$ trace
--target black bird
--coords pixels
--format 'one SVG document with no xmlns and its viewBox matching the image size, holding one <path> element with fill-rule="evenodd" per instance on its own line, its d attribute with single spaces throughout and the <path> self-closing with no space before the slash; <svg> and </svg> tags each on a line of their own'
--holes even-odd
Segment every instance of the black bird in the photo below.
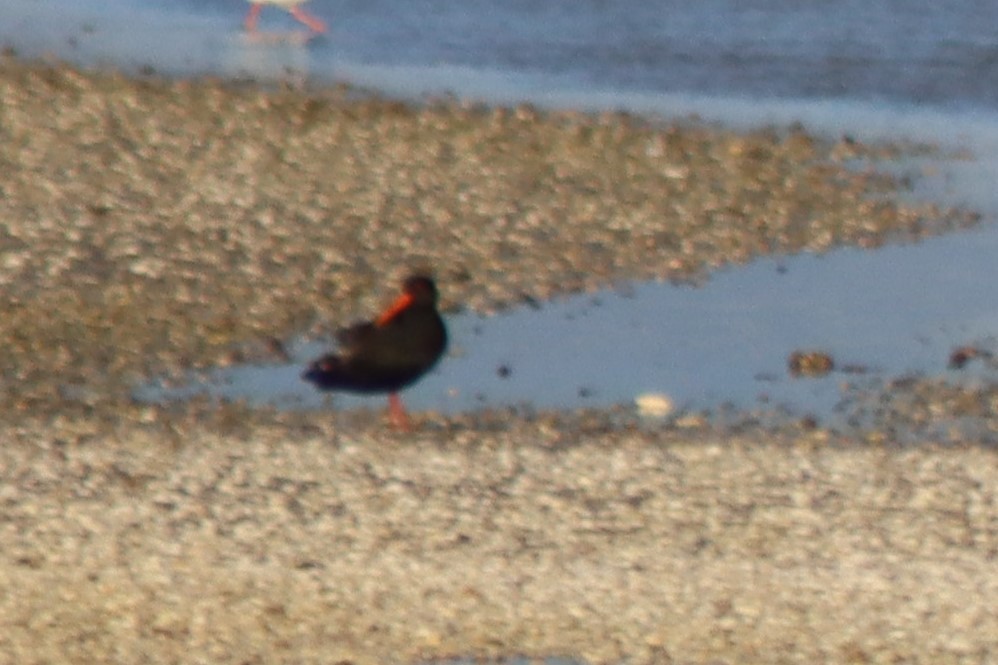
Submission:
<svg viewBox="0 0 998 665">
<path fill-rule="evenodd" d="M 401 296 L 374 321 L 361 323 L 339 330 L 336 335 L 340 347 L 338 352 L 325 355 L 312 362 L 303 375 L 303 379 L 312 382 L 321 390 L 341 390 L 359 393 L 389 393 L 389 409 L 392 422 L 401 429 L 409 429 L 408 417 L 397 392 L 416 382 L 438 362 L 446 349 L 448 340 L 445 325 L 437 309 L 438 293 L 433 280 L 425 275 L 414 275 L 405 279 Z"/>
</svg>

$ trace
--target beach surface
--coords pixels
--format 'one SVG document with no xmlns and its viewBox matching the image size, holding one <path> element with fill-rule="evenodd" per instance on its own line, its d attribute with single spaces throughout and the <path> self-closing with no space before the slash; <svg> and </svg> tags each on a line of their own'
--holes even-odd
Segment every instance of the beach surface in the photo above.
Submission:
<svg viewBox="0 0 998 665">
<path fill-rule="evenodd" d="M 716 267 L 775 252 L 883 244 L 967 226 L 974 214 L 898 202 L 896 181 L 847 164 L 932 148 L 821 141 L 797 127 L 738 133 L 685 119 L 485 107 L 450 99 L 415 106 L 344 88 L 307 91 L 210 81 L 163 81 L 22 61 L 0 58 L 0 363 L 0 663 L 343 663 L 422 662 L 455 657 L 561 656 L 593 663 L 886 662 L 990 662 L 998 652 L 998 461 L 993 447 L 892 441 L 888 428 L 850 439 L 805 422 L 774 429 L 717 427 L 704 417 L 649 423 L 626 411 L 526 414 L 512 410 L 451 417 L 418 413 L 414 433 L 392 432 L 379 412 L 288 412 L 200 402 L 167 406 L 135 404 L 130 392 L 139 380 L 278 353 L 281 339 L 368 314 L 416 266 L 434 270 L 447 309 L 482 312 L 638 279 L 697 279 Z"/>
</svg>

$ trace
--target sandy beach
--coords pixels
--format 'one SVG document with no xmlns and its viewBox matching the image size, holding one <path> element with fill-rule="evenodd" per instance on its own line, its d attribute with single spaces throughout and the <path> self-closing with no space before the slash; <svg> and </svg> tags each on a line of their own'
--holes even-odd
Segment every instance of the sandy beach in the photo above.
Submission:
<svg viewBox="0 0 998 665">
<path fill-rule="evenodd" d="M 167 81 L 22 62 L 7 54 L 0 62 L 0 459 L 0 663 L 406 663 L 458 657 L 561 656 L 592 663 L 895 662 L 988 663 L 998 655 L 998 462 L 993 446 L 896 443 L 882 432 L 847 438 L 802 422 L 771 430 L 718 427 L 703 419 L 657 425 L 627 413 L 416 415 L 416 432 L 392 432 L 379 411 L 287 413 L 197 402 L 167 407 L 134 404 L 129 391 L 143 378 L 267 356 L 276 340 L 366 314 L 412 266 L 434 269 L 447 311 L 491 312 L 522 302 L 639 279 L 695 279 L 718 266 L 778 251 L 864 246 L 952 230 L 975 222 L 973 212 L 900 204 L 895 181 L 872 170 L 848 169 L 847 161 L 930 148 L 822 141 L 795 127 L 740 134 L 694 121 L 480 106 L 451 99 L 417 106 L 349 90 L 270 90 L 215 81 Z"/>
</svg>

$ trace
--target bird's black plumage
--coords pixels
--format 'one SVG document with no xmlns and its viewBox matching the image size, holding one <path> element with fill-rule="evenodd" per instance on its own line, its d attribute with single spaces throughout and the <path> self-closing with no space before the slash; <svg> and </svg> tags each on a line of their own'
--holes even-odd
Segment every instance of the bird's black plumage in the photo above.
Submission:
<svg viewBox="0 0 998 665">
<path fill-rule="evenodd" d="M 405 279 L 402 297 L 375 321 L 360 323 L 340 330 L 337 334 L 338 352 L 325 355 L 312 362 L 303 375 L 304 379 L 313 383 L 321 390 L 341 390 L 362 393 L 394 393 L 414 383 L 437 363 L 446 349 L 448 340 L 445 324 L 436 308 L 438 295 L 434 280 L 422 275 L 416 275 Z"/>
</svg>

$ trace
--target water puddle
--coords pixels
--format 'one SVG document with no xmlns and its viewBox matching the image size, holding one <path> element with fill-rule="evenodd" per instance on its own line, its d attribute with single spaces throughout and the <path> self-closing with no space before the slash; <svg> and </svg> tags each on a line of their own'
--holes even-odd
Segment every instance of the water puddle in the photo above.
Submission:
<svg viewBox="0 0 998 665">
<path fill-rule="evenodd" d="M 448 318 L 453 349 L 436 370 L 404 394 L 411 410 L 431 410 L 449 414 L 512 405 L 562 409 L 630 403 L 646 392 L 667 395 L 678 409 L 707 410 L 726 404 L 749 411 L 762 405 L 784 406 L 792 412 L 830 418 L 843 398 L 843 384 L 862 385 L 906 375 L 947 376 L 956 381 L 983 381 L 991 370 L 990 363 L 971 360 L 961 369 L 949 369 L 950 355 L 959 346 L 987 347 L 997 327 L 998 230 L 985 228 L 877 250 L 841 249 L 822 256 L 803 255 L 765 259 L 717 273 L 702 287 L 642 283 L 612 292 L 576 296 L 491 317 L 464 315 Z M 299 378 L 305 362 L 328 349 L 328 343 L 297 340 L 289 345 L 290 363 L 266 366 L 236 366 L 211 372 L 200 381 L 179 387 L 145 386 L 137 392 L 138 399 L 159 402 L 205 395 L 293 409 L 381 407 L 382 401 L 342 394 L 323 396 Z M 825 352 L 834 360 L 835 369 L 821 377 L 794 377 L 787 360 L 796 350 Z"/>
</svg>

